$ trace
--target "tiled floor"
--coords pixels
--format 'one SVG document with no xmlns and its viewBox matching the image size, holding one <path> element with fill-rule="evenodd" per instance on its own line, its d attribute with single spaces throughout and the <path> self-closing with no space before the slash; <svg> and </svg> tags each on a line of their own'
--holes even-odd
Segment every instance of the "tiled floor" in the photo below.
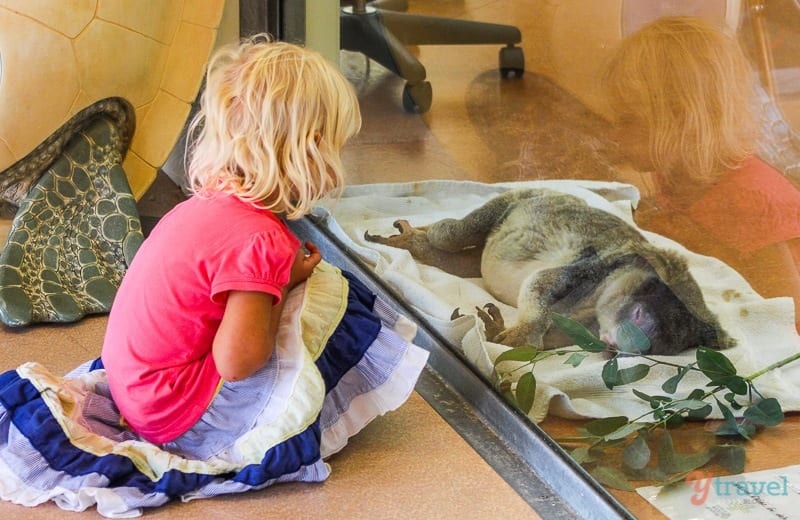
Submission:
<svg viewBox="0 0 800 520">
<path fill-rule="evenodd" d="M 426 66 L 433 89 L 432 110 L 422 115 L 404 113 L 401 104 L 402 81 L 357 54 L 343 53 L 343 69 L 358 90 L 364 117 L 363 131 L 343 152 L 350 184 L 438 179 L 494 181 L 530 178 L 536 161 L 520 145 L 520 136 L 550 140 L 550 164 L 563 168 L 551 176 L 565 176 L 576 163 L 591 177 L 604 178 L 610 173 L 598 150 L 613 154 L 612 145 L 589 137 L 602 134 L 605 123 L 539 75 L 527 74 L 518 80 L 502 81 L 497 71 L 497 45 L 460 47 L 434 46 L 414 49 Z M 417 393 L 404 407 L 375 421 L 330 461 L 334 472 L 328 481 L 320 485 L 290 484 L 252 493 L 184 504 L 174 503 L 145 515 L 163 518 L 193 518 L 199 516 L 215 518 L 479 518 L 502 517 L 535 518 L 538 514 Z M 98 353 L 106 319 L 99 315 L 68 326 L 42 325 L 18 331 L 0 328 L 0 369 L 4 370 L 30 360 L 42 362 L 55 372 L 63 372 Z M 517 24 L 523 33 L 522 46 L 528 59 L 534 59 L 541 46 L 536 29 L 542 20 L 531 19 L 533 0 L 411 0 L 411 10 L 436 15 Z M 776 449 L 791 460 L 800 460 L 798 449 L 785 445 L 786 438 L 796 438 L 797 420 L 760 439 L 751 453 L 753 470 L 776 464 Z M 156 217 L 181 197 L 163 176 L 140 202 L 141 215 Z M 0 502 L 0 518 L 64 518 L 65 514 L 50 503 L 31 510 Z M 634 493 L 614 493 L 638 518 L 657 518 L 662 516 Z M 548 419 L 544 426 L 553 434 L 574 430 L 575 423 Z M 561 123 L 531 135 L 531 129 L 545 127 L 531 121 Z M 98 517 L 92 510 L 79 518 Z"/>
</svg>

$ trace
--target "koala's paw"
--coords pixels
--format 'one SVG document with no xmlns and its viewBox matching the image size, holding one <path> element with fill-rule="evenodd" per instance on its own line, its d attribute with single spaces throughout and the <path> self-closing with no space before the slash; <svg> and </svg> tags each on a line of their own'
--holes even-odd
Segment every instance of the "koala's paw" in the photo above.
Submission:
<svg viewBox="0 0 800 520">
<path fill-rule="evenodd" d="M 369 242 L 373 242 L 403 249 L 409 249 L 415 239 L 427 233 L 422 229 L 411 226 L 407 220 L 396 220 L 393 225 L 401 234 L 388 236 L 374 235 L 365 230 L 364 239 Z"/>
<path fill-rule="evenodd" d="M 505 323 L 499 308 L 491 303 L 486 303 L 483 308 L 476 307 L 477 315 L 484 324 L 485 328 L 486 340 L 493 342 L 500 343 L 497 338 L 505 329 Z"/>
<path fill-rule="evenodd" d="M 488 302 L 483 308 L 476 308 L 478 317 L 482 320 L 485 326 L 486 340 L 511 347 L 530 347 L 542 349 L 542 338 L 543 334 L 538 331 L 536 327 L 532 327 L 526 323 L 518 323 L 512 326 L 506 327 L 504 320 L 498 307 Z"/>
</svg>

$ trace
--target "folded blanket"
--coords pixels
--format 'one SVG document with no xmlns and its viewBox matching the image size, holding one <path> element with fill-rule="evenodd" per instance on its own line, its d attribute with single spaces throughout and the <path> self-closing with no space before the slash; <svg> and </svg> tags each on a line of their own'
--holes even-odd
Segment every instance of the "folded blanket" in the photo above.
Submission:
<svg viewBox="0 0 800 520">
<path fill-rule="evenodd" d="M 407 251 L 365 241 L 364 233 L 383 235 L 397 234 L 392 225 L 396 219 L 406 219 L 414 226 L 425 225 L 447 217 L 460 218 L 500 193 L 513 188 L 549 188 L 579 196 L 592 206 L 611 212 L 635 226 L 631 213 L 640 199 L 636 188 L 628 184 L 567 180 L 491 184 L 454 181 L 438 181 L 350 186 L 336 203 L 318 208 L 318 212 L 332 232 L 353 252 L 369 265 L 439 332 L 463 353 L 476 370 L 487 377 L 491 376 L 494 359 L 509 347 L 485 341 L 483 322 L 475 316 L 475 308 L 490 302 L 498 306 L 507 322 L 513 322 L 517 310 L 494 299 L 485 289 L 481 280 L 460 278 L 415 261 Z M 725 352 L 743 376 L 800 351 L 800 338 L 795 331 L 793 301 L 789 298 L 765 299 L 759 296 L 739 274 L 717 259 L 693 253 L 668 238 L 640 230 L 654 245 L 676 251 L 686 259 L 691 272 L 701 287 L 707 305 L 718 317 L 722 326 L 737 342 L 737 346 Z M 538 422 L 549 413 L 569 418 L 585 418 L 624 415 L 635 417 L 650 410 L 649 404 L 637 398 L 631 391 L 632 386 L 645 393 L 663 395 L 660 384 L 676 373 L 674 368 L 655 367 L 646 378 L 632 385 L 607 389 L 601 378 L 601 368 L 606 361 L 601 354 L 593 354 L 578 367 L 564 364 L 563 357 L 549 358 L 536 366 L 537 391 L 530 417 Z M 766 396 L 777 397 L 785 410 L 800 410 L 800 361 L 756 379 L 756 387 Z M 676 394 L 683 396 L 706 381 L 692 372 L 683 380 Z M 694 361 L 694 350 L 689 350 L 678 356 L 670 356 L 669 361 L 683 365 Z M 635 357 L 619 360 L 620 369 L 640 362 Z M 457 307 L 464 316 L 452 321 L 450 316 Z"/>
<path fill-rule="evenodd" d="M 181 438 L 180 449 L 170 449 L 172 442 L 160 447 L 139 438 L 125 426 L 108 390 L 106 375 L 99 360 L 86 362 L 65 377 L 57 377 L 37 363 L 27 363 L 0 376 L 0 498 L 31 507 L 49 500 L 66 510 L 81 511 L 95 504 L 99 513 L 110 518 L 140 516 L 142 508 L 159 506 L 174 498 L 187 500 L 263 488 L 281 481 L 324 481 L 331 471 L 323 459 L 343 448 L 351 437 L 377 416 L 398 407 L 408 398 L 427 359 L 427 352 L 410 343 L 416 331 L 415 325 L 397 313 L 350 275 L 322 262 L 304 285 L 294 289 L 287 297 L 275 352 L 266 367 L 257 373 L 267 390 L 256 397 L 246 389 L 230 387 L 219 406 L 217 399 L 193 430 L 198 438 Z"/>
</svg>

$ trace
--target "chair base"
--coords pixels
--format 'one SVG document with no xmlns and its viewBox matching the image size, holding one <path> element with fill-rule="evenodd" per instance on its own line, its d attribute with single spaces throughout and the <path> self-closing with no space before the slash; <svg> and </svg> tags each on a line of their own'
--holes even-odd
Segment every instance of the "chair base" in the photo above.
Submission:
<svg viewBox="0 0 800 520">
<path fill-rule="evenodd" d="M 513 26 L 395 12 L 390 8 L 403 8 L 404 2 L 396 0 L 377 0 L 370 3 L 362 13 L 348 6 L 342 9 L 340 19 L 342 49 L 359 52 L 379 63 L 406 81 L 402 98 L 404 110 L 421 114 L 429 110 L 432 102 L 432 89 L 426 78 L 426 68 L 407 50 L 406 45 L 436 45 L 501 44 L 507 46 L 500 50 L 499 61 L 500 74 L 505 78 L 520 77 L 524 72 L 524 56 L 521 48 L 514 46 L 521 42 L 521 32 Z"/>
</svg>

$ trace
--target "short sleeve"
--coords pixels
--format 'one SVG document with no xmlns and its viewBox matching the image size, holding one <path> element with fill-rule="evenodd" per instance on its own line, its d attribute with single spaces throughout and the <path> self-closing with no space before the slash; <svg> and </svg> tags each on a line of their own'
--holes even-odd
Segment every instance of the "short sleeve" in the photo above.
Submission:
<svg viewBox="0 0 800 520">
<path fill-rule="evenodd" d="M 732 171 L 689 209 L 690 217 L 723 244 L 746 254 L 754 252 L 764 247 L 800 237 L 800 193 L 783 175 L 761 162 L 762 167 L 751 170 Z"/>
<path fill-rule="evenodd" d="M 276 303 L 280 300 L 282 290 L 289 281 L 292 265 L 301 242 L 285 228 L 254 233 L 236 243 L 230 245 L 220 254 L 211 285 L 211 296 L 214 301 L 220 303 L 225 301 L 225 295 L 231 290 L 264 292 L 275 296 Z"/>
</svg>

